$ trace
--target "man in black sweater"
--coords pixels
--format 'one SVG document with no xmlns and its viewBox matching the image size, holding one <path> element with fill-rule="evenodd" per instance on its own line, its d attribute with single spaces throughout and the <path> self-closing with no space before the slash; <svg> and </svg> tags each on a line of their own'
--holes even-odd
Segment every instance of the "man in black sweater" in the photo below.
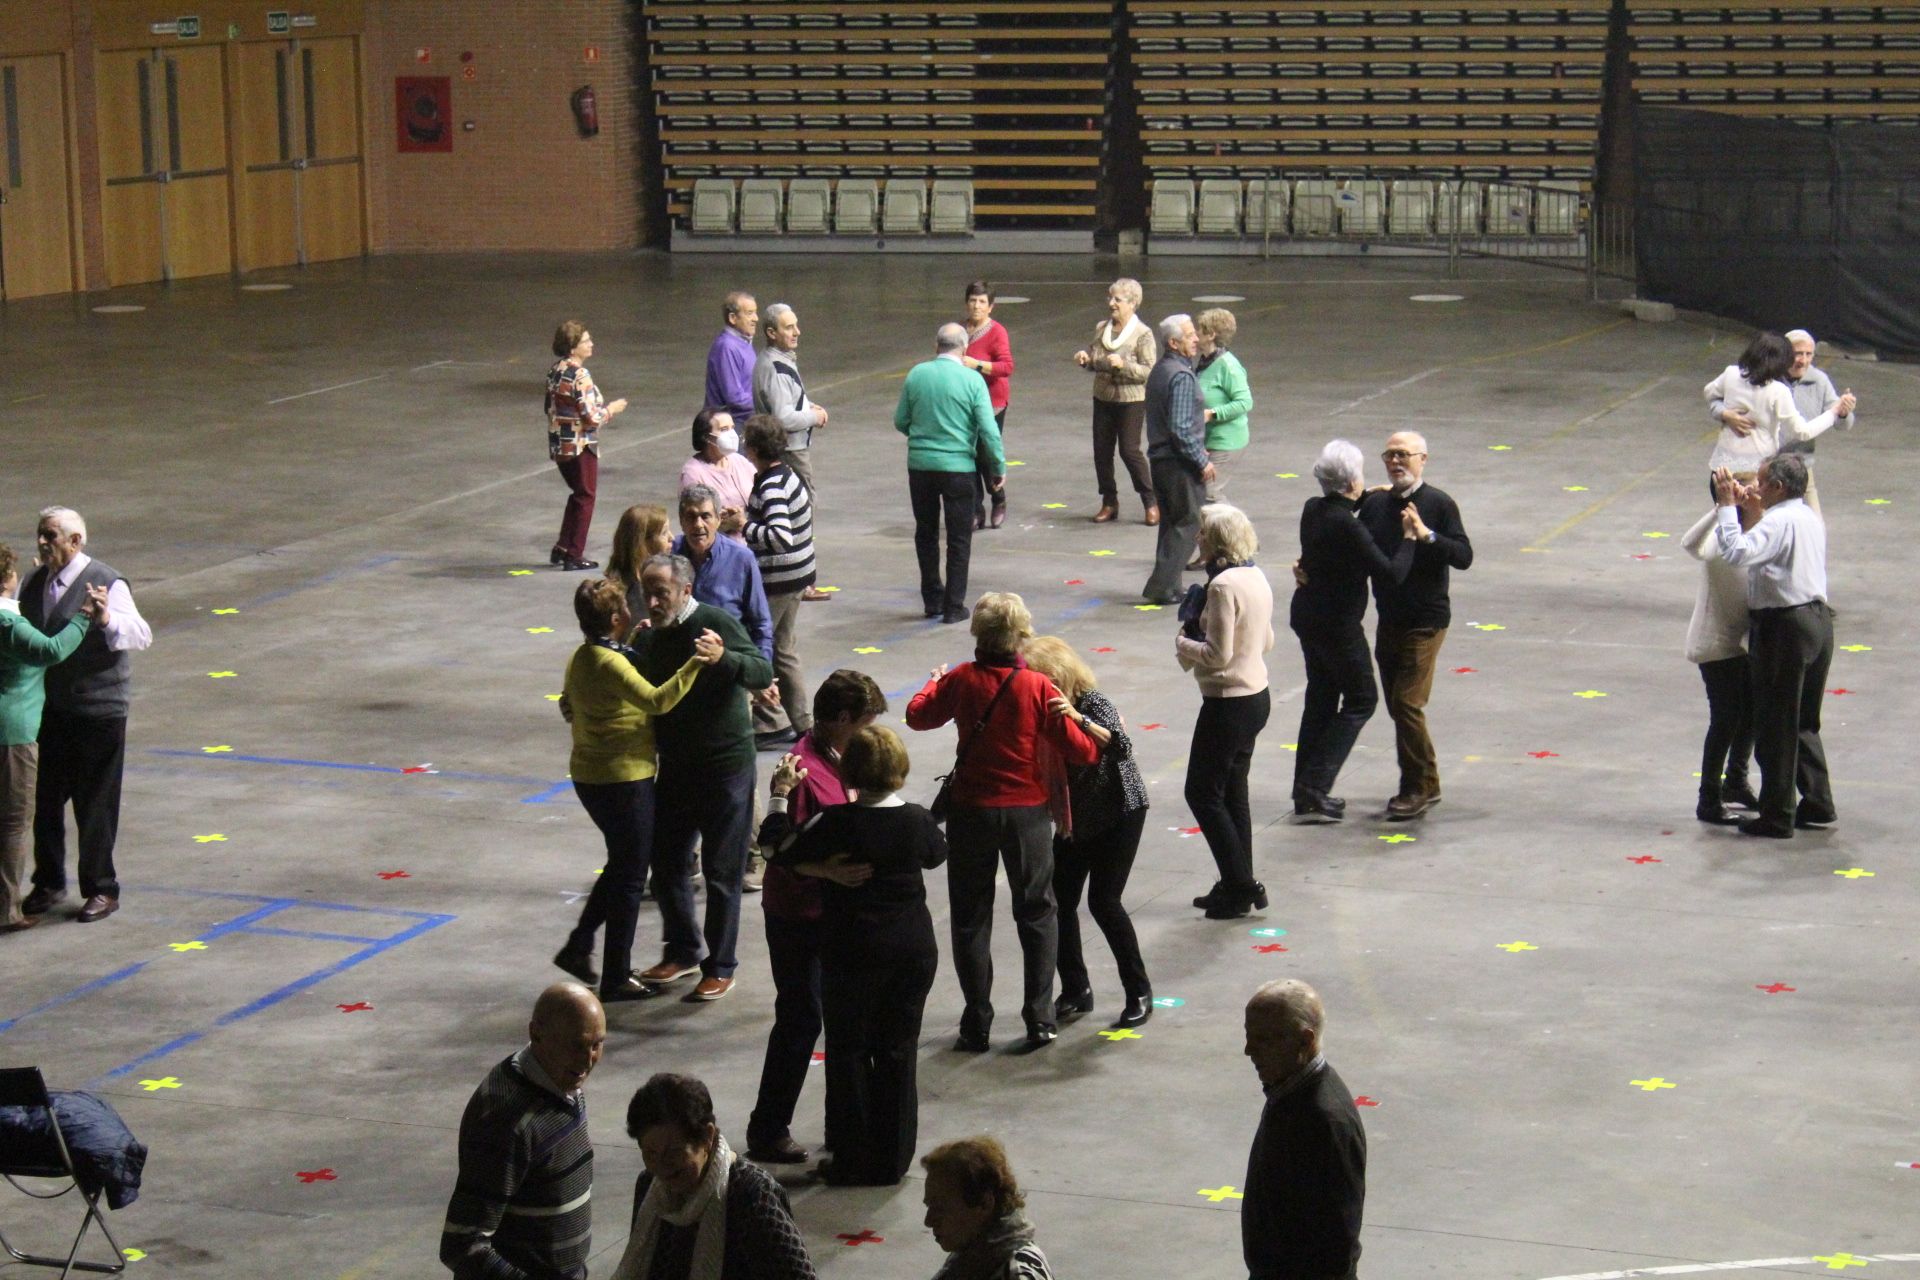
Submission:
<svg viewBox="0 0 1920 1280">
<path fill-rule="evenodd" d="M 1390 555 L 1406 533 L 1405 511 L 1411 507 L 1417 520 L 1414 565 L 1401 584 L 1374 579 L 1377 620 L 1375 655 L 1389 713 L 1394 723 L 1401 776 L 1398 792 L 1387 807 L 1387 817 L 1398 822 L 1418 818 L 1441 800 L 1437 759 L 1424 716 L 1437 658 L 1450 623 L 1449 569 L 1468 570 L 1474 556 L 1456 504 L 1448 495 L 1422 480 L 1428 445 L 1420 433 L 1405 430 L 1388 437 L 1383 455 L 1391 487 L 1365 495 L 1357 513 L 1382 551 Z"/>
<path fill-rule="evenodd" d="M 1365 1187 L 1366 1139 L 1352 1094 L 1320 1053 L 1324 1011 L 1316 991 L 1298 980 L 1275 980 L 1258 988 L 1245 1010 L 1246 1049 L 1268 1097 L 1249 1157 L 1242 1210 L 1243 1255 L 1250 1280 L 1351 1280 L 1357 1272 Z"/>
</svg>

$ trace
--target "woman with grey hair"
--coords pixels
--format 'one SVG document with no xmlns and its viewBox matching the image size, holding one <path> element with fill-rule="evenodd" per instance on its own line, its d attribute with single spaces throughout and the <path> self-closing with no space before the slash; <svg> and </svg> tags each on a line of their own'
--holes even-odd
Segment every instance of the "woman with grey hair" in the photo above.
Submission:
<svg viewBox="0 0 1920 1280">
<path fill-rule="evenodd" d="M 1297 740 L 1293 794 L 1295 821 L 1308 823 L 1337 822 L 1344 818 L 1345 802 L 1330 793 L 1359 733 L 1378 705 L 1378 691 L 1363 627 L 1369 580 L 1403 582 L 1412 567 L 1415 545 L 1413 528 L 1403 523 L 1403 537 L 1392 559 L 1383 554 L 1355 512 L 1364 488 L 1362 453 L 1353 443 L 1339 438 L 1327 444 L 1312 469 L 1323 494 L 1307 501 L 1302 512 L 1299 582 L 1291 602 L 1290 623 L 1302 646 L 1307 683 Z"/>
<path fill-rule="evenodd" d="M 1097 325 L 1092 342 L 1074 354 L 1075 363 L 1093 373 L 1093 439 L 1095 470 L 1102 505 L 1093 519 L 1096 523 L 1112 522 L 1119 515 L 1113 456 L 1117 445 L 1133 485 L 1145 508 L 1145 524 L 1158 525 L 1159 513 L 1143 446 L 1145 385 L 1159 354 L 1153 331 L 1136 314 L 1144 296 L 1138 280 L 1122 277 L 1111 284 L 1107 296 L 1109 318 Z"/>
</svg>

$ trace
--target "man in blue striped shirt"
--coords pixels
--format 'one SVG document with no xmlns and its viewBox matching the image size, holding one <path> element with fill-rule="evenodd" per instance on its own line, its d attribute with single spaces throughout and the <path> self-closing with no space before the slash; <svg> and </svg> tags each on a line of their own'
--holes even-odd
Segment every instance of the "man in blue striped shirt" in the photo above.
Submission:
<svg viewBox="0 0 1920 1280">
<path fill-rule="evenodd" d="M 1176 313 L 1159 324 L 1164 352 L 1149 375 L 1145 390 L 1145 429 L 1148 459 L 1160 518 L 1154 568 L 1142 594 L 1151 604 L 1170 605 L 1181 602 L 1184 569 L 1194 550 L 1206 488 L 1217 476 L 1206 452 L 1204 410 L 1193 367 L 1199 343 L 1191 316 Z"/>
</svg>

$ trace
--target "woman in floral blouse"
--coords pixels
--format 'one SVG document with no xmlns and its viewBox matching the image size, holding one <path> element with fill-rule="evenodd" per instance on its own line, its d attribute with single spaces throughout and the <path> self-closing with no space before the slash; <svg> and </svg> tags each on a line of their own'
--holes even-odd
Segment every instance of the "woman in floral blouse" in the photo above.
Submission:
<svg viewBox="0 0 1920 1280">
<path fill-rule="evenodd" d="M 598 568 L 597 562 L 585 559 L 586 541 L 594 507 L 598 475 L 598 428 L 627 407 L 625 398 L 606 403 L 584 363 L 594 352 L 593 338 L 581 321 L 567 320 L 557 327 L 551 347 L 558 360 L 547 376 L 545 411 L 548 421 L 549 451 L 570 491 L 557 543 L 551 551 L 550 562 L 568 571 Z"/>
</svg>

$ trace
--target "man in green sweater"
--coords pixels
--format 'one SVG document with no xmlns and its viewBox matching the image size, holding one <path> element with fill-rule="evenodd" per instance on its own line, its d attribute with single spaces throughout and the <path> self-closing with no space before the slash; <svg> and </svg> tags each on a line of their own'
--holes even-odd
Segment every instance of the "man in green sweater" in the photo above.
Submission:
<svg viewBox="0 0 1920 1280">
<path fill-rule="evenodd" d="M 924 609 L 928 618 L 940 617 L 946 624 L 963 621 L 970 617 L 966 599 L 975 500 L 972 477 L 976 474 L 976 448 L 992 458 L 997 473 L 991 488 L 997 494 L 1004 485 L 1005 458 L 984 379 L 961 363 L 968 337 L 963 325 L 950 323 L 937 330 L 935 357 L 914 367 L 907 376 L 895 413 L 895 427 L 908 438 L 909 480 Z M 946 581 L 942 587 L 938 532 L 943 510 L 946 524 Z"/>
<path fill-rule="evenodd" d="M 654 555 L 642 565 L 641 584 L 650 624 L 632 636 L 635 668 L 652 684 L 670 677 L 693 655 L 695 642 L 705 629 L 719 634 L 726 650 L 717 663 L 704 669 L 679 705 L 653 721 L 659 757 L 652 879 L 663 922 L 663 961 L 637 976 L 656 991 L 699 970 L 702 978 L 686 1000 L 701 1003 L 721 999 L 733 990 L 742 881 L 752 833 L 756 748 L 748 695 L 773 684 L 772 666 L 735 617 L 692 597 L 693 567 L 684 556 Z M 704 930 L 695 924 L 691 863 L 695 839 L 700 840 L 702 872 L 707 886 Z"/>
<path fill-rule="evenodd" d="M 23 914 L 21 908 L 35 804 L 38 763 L 38 739 L 44 702 L 44 670 L 73 655 L 92 626 L 104 620 L 106 587 L 89 586 L 86 605 L 52 635 L 46 635 L 21 615 L 16 597 L 19 584 L 18 559 L 12 549 L 0 543 L 0 932 L 21 931 L 38 923 L 42 916 Z"/>
</svg>

